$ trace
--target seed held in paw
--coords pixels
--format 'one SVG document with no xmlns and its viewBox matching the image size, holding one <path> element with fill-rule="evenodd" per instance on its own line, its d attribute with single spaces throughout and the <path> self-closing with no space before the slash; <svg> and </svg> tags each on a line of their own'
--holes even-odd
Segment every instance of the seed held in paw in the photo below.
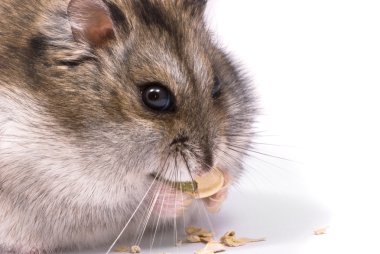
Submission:
<svg viewBox="0 0 380 254">
<path fill-rule="evenodd" d="M 189 195 L 195 199 L 201 199 L 209 197 L 215 194 L 221 190 L 223 186 L 225 181 L 223 172 L 217 168 L 212 168 L 209 172 L 200 176 L 195 176 L 194 181 L 186 182 L 169 182 L 165 180 L 171 186 Z"/>
<path fill-rule="evenodd" d="M 197 191 L 192 193 L 189 194 L 191 194 L 196 198 L 202 199 L 203 198 L 209 197 L 215 194 L 220 190 L 221 190 L 224 184 L 224 176 L 222 172 L 217 168 L 212 168 L 209 172 L 201 176 L 196 176 L 194 179 L 197 184 Z"/>
</svg>

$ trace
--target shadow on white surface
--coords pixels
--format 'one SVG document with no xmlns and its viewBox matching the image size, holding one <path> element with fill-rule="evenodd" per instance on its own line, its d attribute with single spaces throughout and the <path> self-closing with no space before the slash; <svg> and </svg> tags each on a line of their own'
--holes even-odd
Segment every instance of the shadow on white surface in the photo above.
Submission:
<svg viewBox="0 0 380 254">
<path fill-rule="evenodd" d="M 230 194 L 230 196 L 220 213 L 215 215 L 211 215 L 209 222 L 204 214 L 203 210 L 195 221 L 186 222 L 187 226 L 191 225 L 200 226 L 206 228 L 212 228 L 217 238 L 221 236 L 229 230 L 235 230 L 238 236 L 254 238 L 260 238 L 265 237 L 266 241 L 257 243 L 253 243 L 237 248 L 228 248 L 226 253 L 279 253 L 276 251 L 281 251 L 281 253 L 296 253 L 301 246 L 311 238 L 316 238 L 313 234 L 314 229 L 327 225 L 329 220 L 329 215 L 327 211 L 316 204 L 306 199 L 293 196 L 279 194 L 246 192 L 233 190 Z M 152 237 L 152 232 L 147 232 L 144 237 L 144 241 L 141 245 L 142 249 L 142 253 L 152 253 L 156 254 L 167 253 L 194 253 L 195 250 L 202 248 L 205 244 L 190 244 L 184 243 L 178 247 L 175 246 L 175 236 L 173 227 L 157 233 L 155 243 L 151 249 Z M 179 222 L 177 239 L 185 239 L 183 223 Z M 80 253 L 105 253 L 106 246 L 103 250 L 85 252 Z M 120 245 L 130 245 L 132 244 L 121 242 Z"/>
</svg>

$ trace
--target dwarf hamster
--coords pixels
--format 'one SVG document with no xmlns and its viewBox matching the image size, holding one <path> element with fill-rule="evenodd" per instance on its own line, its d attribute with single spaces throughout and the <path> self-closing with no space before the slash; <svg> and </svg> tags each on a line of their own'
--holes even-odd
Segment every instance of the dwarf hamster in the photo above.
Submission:
<svg viewBox="0 0 380 254">
<path fill-rule="evenodd" d="M 40 0 L 33 1 L 17 0 L 1 0 L 0 5 L 0 247 L 0 253 L 50 253 L 60 250 L 91 247 L 112 242 L 129 219 L 134 215 L 126 234 L 134 234 L 133 228 L 146 218 L 144 211 L 151 209 L 164 189 L 172 191 L 166 181 L 187 181 L 216 167 L 236 181 L 243 171 L 242 161 L 251 142 L 251 129 L 255 114 L 254 101 L 249 84 L 227 54 L 215 43 L 204 21 L 205 0 Z M 165 198 L 159 202 L 169 208 L 161 221 L 168 224 L 176 215 L 170 207 L 177 199 Z"/>
</svg>

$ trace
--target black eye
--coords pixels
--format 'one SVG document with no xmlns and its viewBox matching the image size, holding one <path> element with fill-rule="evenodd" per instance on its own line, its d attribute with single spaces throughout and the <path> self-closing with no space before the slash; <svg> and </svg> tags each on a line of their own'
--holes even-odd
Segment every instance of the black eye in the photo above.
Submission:
<svg viewBox="0 0 380 254">
<path fill-rule="evenodd" d="M 212 90 L 212 98 L 216 99 L 217 98 L 220 96 L 221 92 L 220 89 L 221 91 L 221 86 L 219 78 L 216 75 L 214 78 L 214 86 Z"/>
<path fill-rule="evenodd" d="M 159 111 L 168 111 L 172 109 L 173 105 L 173 97 L 168 89 L 159 83 L 150 83 L 143 88 L 141 92 L 142 94 L 142 99 L 145 105 L 152 109 L 152 110 Z"/>
</svg>

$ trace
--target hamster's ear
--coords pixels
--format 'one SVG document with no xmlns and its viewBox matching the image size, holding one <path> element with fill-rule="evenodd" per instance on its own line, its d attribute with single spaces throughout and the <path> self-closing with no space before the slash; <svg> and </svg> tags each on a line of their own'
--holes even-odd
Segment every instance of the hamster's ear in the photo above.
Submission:
<svg viewBox="0 0 380 254">
<path fill-rule="evenodd" d="M 73 36 L 76 41 L 82 42 L 86 42 L 95 47 L 102 47 L 107 43 L 115 38 L 115 28 L 114 24 L 112 20 L 111 13 L 107 5 L 101 0 L 71 0 L 68 7 L 68 15 L 71 25 Z"/>
</svg>

